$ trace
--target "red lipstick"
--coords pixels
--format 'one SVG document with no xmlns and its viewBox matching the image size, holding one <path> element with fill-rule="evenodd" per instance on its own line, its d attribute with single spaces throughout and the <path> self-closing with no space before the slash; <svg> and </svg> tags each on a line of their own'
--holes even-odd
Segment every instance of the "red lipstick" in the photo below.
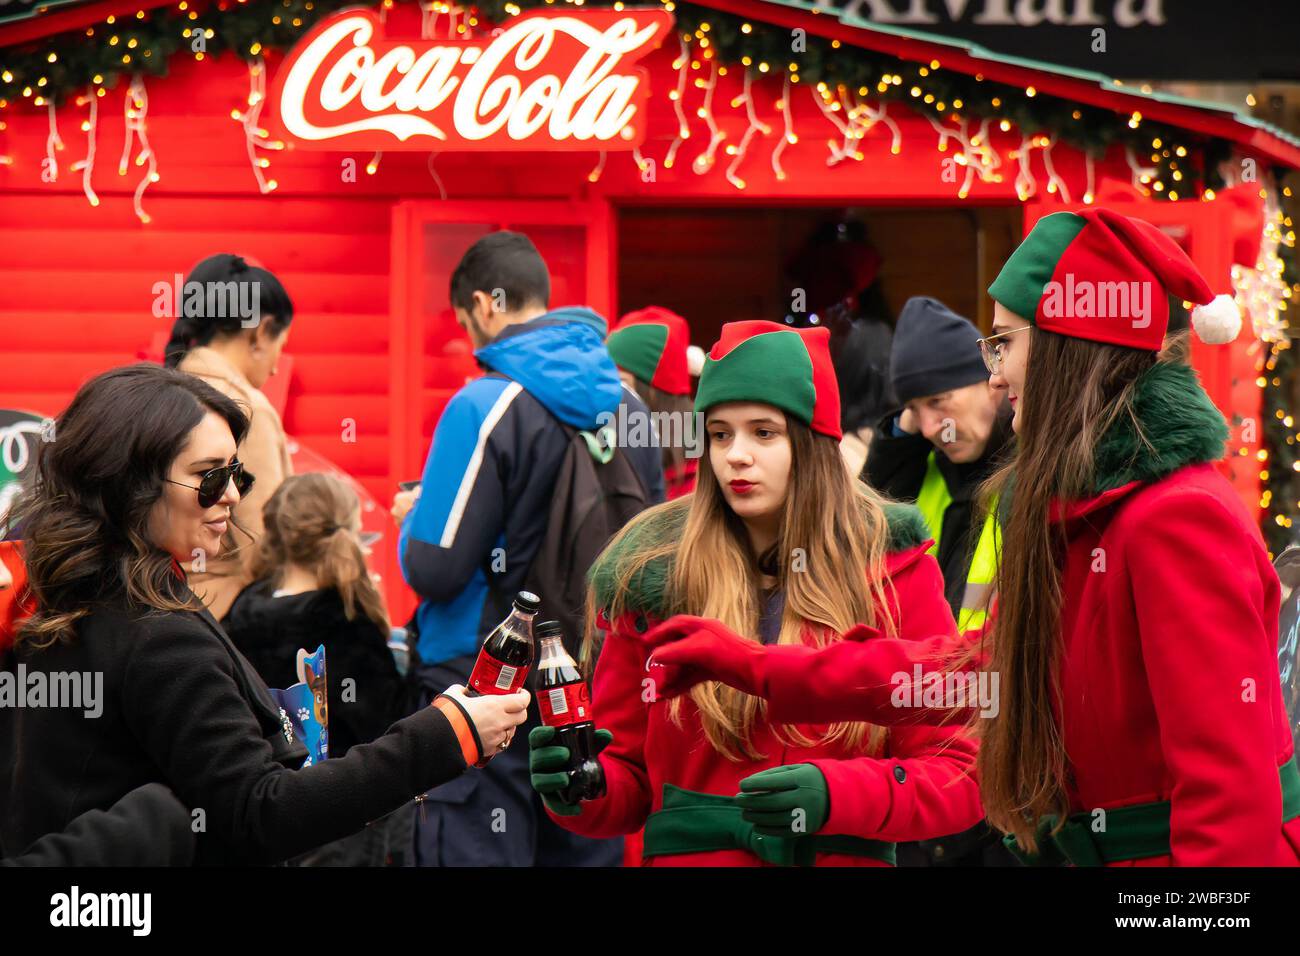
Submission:
<svg viewBox="0 0 1300 956">
<path fill-rule="evenodd" d="M 747 494 L 752 491 L 755 486 L 752 482 L 741 480 L 733 480 L 728 483 L 734 493 L 742 495 Z"/>
</svg>

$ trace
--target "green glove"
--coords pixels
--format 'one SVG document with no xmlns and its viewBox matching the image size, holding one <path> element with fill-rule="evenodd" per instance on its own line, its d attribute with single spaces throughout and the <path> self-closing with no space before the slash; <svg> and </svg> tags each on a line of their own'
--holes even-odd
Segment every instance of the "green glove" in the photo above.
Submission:
<svg viewBox="0 0 1300 956">
<path fill-rule="evenodd" d="M 539 794 L 548 810 L 560 816 L 573 816 L 581 813 L 581 806 L 563 800 L 559 794 L 569 786 L 570 778 L 568 771 L 570 752 L 568 747 L 553 744 L 557 731 L 555 727 L 539 726 L 532 729 L 529 735 L 529 765 L 531 786 Z M 598 728 L 595 732 L 596 755 L 604 750 L 613 739 L 613 734 L 608 730 Z"/>
<path fill-rule="evenodd" d="M 741 792 L 734 800 L 742 809 L 743 820 L 754 825 L 757 833 L 768 836 L 797 836 L 815 834 L 825 825 L 829 815 L 829 790 L 824 775 L 815 765 L 803 763 L 776 767 L 746 777 L 740 782 Z"/>
</svg>

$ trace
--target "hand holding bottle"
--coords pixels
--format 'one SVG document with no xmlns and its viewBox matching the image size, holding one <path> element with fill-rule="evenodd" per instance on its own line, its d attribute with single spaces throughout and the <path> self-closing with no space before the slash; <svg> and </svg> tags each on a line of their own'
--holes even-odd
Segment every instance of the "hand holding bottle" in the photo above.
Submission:
<svg viewBox="0 0 1300 956">
<path fill-rule="evenodd" d="M 510 745 L 516 728 L 526 720 L 530 696 L 527 690 L 520 690 L 511 694 L 471 696 L 465 693 L 465 686 L 457 684 L 446 689 L 441 696 L 449 698 L 458 704 L 472 726 L 479 745 L 482 765 Z"/>
<path fill-rule="evenodd" d="M 558 816 L 575 816 L 581 812 L 581 794 L 574 793 L 571 767 L 573 755 L 568 747 L 556 743 L 559 732 L 558 728 L 549 725 L 532 728 L 529 737 L 529 765 L 531 786 L 541 797 L 547 809 Z M 592 759 L 608 746 L 614 737 L 610 730 L 598 729 L 593 732 Z"/>
</svg>

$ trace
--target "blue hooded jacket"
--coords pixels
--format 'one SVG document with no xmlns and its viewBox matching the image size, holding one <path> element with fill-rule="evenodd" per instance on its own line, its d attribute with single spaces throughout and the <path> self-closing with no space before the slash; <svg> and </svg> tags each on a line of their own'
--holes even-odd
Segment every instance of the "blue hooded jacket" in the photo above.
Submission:
<svg viewBox="0 0 1300 956">
<path fill-rule="evenodd" d="M 421 496 L 404 520 L 398 540 L 403 577 L 422 599 L 416 615 L 421 663 L 429 665 L 476 653 L 484 636 L 508 613 L 511 599 L 521 587 L 544 535 L 556 478 L 568 441 L 557 419 L 579 430 L 595 428 L 604 413 L 617 413 L 620 404 L 645 413 L 644 403 L 622 383 L 603 342 L 605 321 L 592 310 L 572 306 L 508 328 L 474 355 L 490 373 L 465 385 L 449 400 L 437 425 L 423 474 Z M 660 450 L 655 446 L 623 449 L 641 478 L 651 504 L 664 500 Z"/>
</svg>

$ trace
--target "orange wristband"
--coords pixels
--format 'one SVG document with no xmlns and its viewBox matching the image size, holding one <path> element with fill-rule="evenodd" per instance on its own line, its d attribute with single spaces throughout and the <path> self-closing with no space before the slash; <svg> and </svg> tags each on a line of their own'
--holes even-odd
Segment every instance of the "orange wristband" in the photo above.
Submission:
<svg viewBox="0 0 1300 956">
<path fill-rule="evenodd" d="M 451 725 L 455 733 L 467 766 L 473 766 L 481 757 L 476 734 L 460 706 L 453 699 L 440 695 L 431 704 L 441 711 Z"/>
</svg>

